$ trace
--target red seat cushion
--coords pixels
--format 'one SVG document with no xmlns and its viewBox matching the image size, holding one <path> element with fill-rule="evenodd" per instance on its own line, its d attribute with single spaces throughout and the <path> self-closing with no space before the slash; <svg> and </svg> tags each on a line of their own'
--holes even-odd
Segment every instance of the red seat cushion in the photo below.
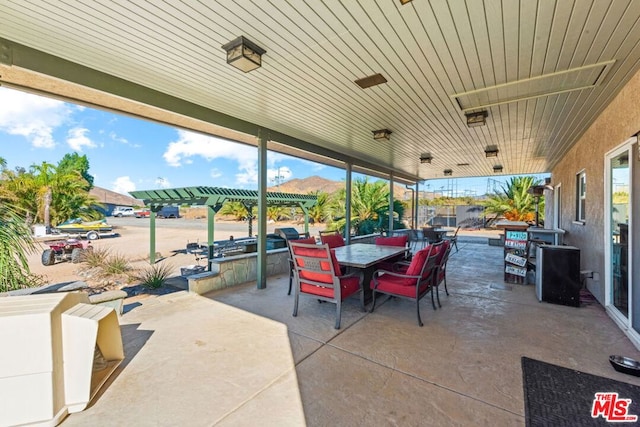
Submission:
<svg viewBox="0 0 640 427">
<path fill-rule="evenodd" d="M 378 277 L 378 287 L 374 289 L 389 293 L 414 298 L 416 297 L 416 279 L 411 279 L 412 285 L 407 285 L 408 279 L 390 275 L 386 274 Z M 420 293 L 424 292 L 429 286 L 429 282 L 424 280 L 420 286 Z"/>
<path fill-rule="evenodd" d="M 408 235 L 401 235 L 403 236 L 381 237 L 377 237 L 375 240 L 375 245 L 394 246 L 405 247 L 407 243 L 408 239 Z"/>
<path fill-rule="evenodd" d="M 332 235 L 320 236 L 322 244 L 328 244 L 330 248 L 334 248 L 338 247 L 345 246 L 345 242 L 343 237 L 340 235 L 335 234 L 337 235 Z"/>
<path fill-rule="evenodd" d="M 415 254 L 408 268 L 404 272 L 400 271 L 399 273 L 409 276 L 418 276 L 421 272 L 430 250 L 430 247 L 426 247 Z M 394 283 L 399 286 L 403 286 L 414 287 L 416 283 L 416 279 L 393 276 L 389 276 L 384 280 L 393 280 Z M 375 288 L 373 279 L 370 284 L 371 288 Z M 386 276 L 382 275 L 378 277 L 378 282 Z"/>
<path fill-rule="evenodd" d="M 345 299 L 356 292 L 360 289 L 359 281 L 358 277 L 354 276 L 340 279 L 341 299 Z M 334 298 L 334 289 L 331 287 L 323 287 L 306 283 L 301 281 L 300 288 L 302 292 L 330 298 Z"/>
</svg>

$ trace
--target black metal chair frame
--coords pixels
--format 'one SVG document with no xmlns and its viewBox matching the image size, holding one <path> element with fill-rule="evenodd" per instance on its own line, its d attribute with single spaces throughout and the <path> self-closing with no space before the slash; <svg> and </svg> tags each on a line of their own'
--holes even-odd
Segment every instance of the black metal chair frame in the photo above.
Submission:
<svg viewBox="0 0 640 427">
<path fill-rule="evenodd" d="M 373 275 L 373 280 L 374 286 L 372 289 L 372 304 L 370 312 L 374 312 L 376 301 L 376 293 L 386 294 L 390 297 L 395 297 L 412 301 L 415 301 L 418 324 L 421 328 L 423 324 L 420 313 L 420 301 L 427 293 L 431 293 L 432 305 L 435 311 L 436 308 L 433 292 L 433 274 L 436 273 L 435 266 L 437 255 L 437 249 L 443 242 L 431 244 L 428 254 L 422 267 L 419 275 L 414 276 L 410 276 L 396 272 L 381 270 L 376 270 Z M 407 279 L 415 280 L 416 284 L 410 286 L 415 286 L 416 294 L 411 297 L 391 292 L 377 290 L 378 283 L 377 278 L 386 274 Z M 420 287 L 426 283 L 429 284 L 421 291 Z M 426 271 L 431 272 L 425 277 Z"/>
</svg>

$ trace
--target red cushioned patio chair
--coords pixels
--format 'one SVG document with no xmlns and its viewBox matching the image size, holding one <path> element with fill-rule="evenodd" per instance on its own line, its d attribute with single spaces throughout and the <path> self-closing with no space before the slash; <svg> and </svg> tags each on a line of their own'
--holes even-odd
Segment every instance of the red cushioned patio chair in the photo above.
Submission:
<svg viewBox="0 0 640 427">
<path fill-rule="evenodd" d="M 291 240 L 288 240 L 287 243 L 289 250 L 289 262 L 290 266 L 289 279 L 289 286 L 287 295 L 291 294 L 293 278 L 294 276 L 294 264 L 290 244 L 291 241 L 294 241 L 298 243 L 315 244 L 317 243 L 314 237 L 307 238 Z"/>
<path fill-rule="evenodd" d="M 423 326 L 421 319 L 419 305 L 420 301 L 427 293 L 431 292 L 433 309 L 436 308 L 432 290 L 434 269 L 437 256 L 440 247 L 443 243 L 436 243 L 429 246 L 417 252 L 414 256 L 406 271 L 404 273 L 382 270 L 376 270 L 373 275 L 373 278 L 370 284 L 373 292 L 373 301 L 370 311 L 373 312 L 376 301 L 376 295 L 380 293 L 399 298 L 411 300 L 416 302 L 417 317 L 419 326 Z"/>
<path fill-rule="evenodd" d="M 328 244 L 331 249 L 339 247 L 345 246 L 345 241 L 342 235 L 340 235 L 337 231 L 332 234 L 328 234 L 320 233 L 320 239 L 322 244 Z"/>
<path fill-rule="evenodd" d="M 365 312 L 364 297 L 362 286 L 363 276 L 361 272 L 353 273 L 344 276 L 340 276 L 340 267 L 334 254 L 327 244 L 320 245 L 300 243 L 291 240 L 290 245 L 294 263 L 295 291 L 295 298 L 293 316 L 297 316 L 299 296 L 304 295 L 323 301 L 331 302 L 336 304 L 336 316 L 335 329 L 339 329 L 341 321 L 341 311 L 342 301 L 352 295 L 360 292 L 360 304 Z"/>
<path fill-rule="evenodd" d="M 452 248 L 452 244 L 450 240 L 446 240 L 442 242 L 442 243 L 438 252 L 434 268 L 433 281 L 433 287 L 435 287 L 436 296 L 437 302 L 439 307 L 441 307 L 439 296 L 439 285 L 444 282 L 445 290 L 447 297 L 449 294 L 447 289 L 446 280 L 446 267 L 449 256 Z"/>
<path fill-rule="evenodd" d="M 377 237 L 374 242 L 376 245 L 387 246 L 405 247 L 407 250 L 404 255 L 400 255 L 392 259 L 388 260 L 382 262 L 377 265 L 377 269 L 388 270 L 393 271 L 395 263 L 399 261 L 406 261 L 409 254 L 408 240 L 409 236 L 405 234 L 401 235 L 386 237 Z"/>
</svg>

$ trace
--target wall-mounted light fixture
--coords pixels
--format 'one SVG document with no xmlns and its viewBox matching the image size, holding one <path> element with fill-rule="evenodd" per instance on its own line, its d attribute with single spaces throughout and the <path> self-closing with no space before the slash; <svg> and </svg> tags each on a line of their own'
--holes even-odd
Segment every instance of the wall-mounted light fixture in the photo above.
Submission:
<svg viewBox="0 0 640 427">
<path fill-rule="evenodd" d="M 421 155 L 420 160 L 421 164 L 430 164 L 433 158 L 431 154 L 430 153 L 426 153 Z"/>
<path fill-rule="evenodd" d="M 390 138 L 391 131 L 387 129 L 379 129 L 381 130 L 376 130 L 372 131 L 373 133 L 373 138 L 376 140 L 385 139 L 389 140 Z"/>
<path fill-rule="evenodd" d="M 452 176 L 453 171 L 450 169 L 445 169 L 444 172 L 444 176 Z"/>
<path fill-rule="evenodd" d="M 482 126 L 486 124 L 486 117 L 488 116 L 488 112 L 485 110 L 481 110 L 483 111 L 471 112 L 465 113 L 466 118 L 467 122 L 467 126 L 470 127 Z"/>
<path fill-rule="evenodd" d="M 266 51 L 243 36 L 241 36 L 222 46 L 222 47 L 227 53 L 227 63 L 241 70 L 245 73 L 261 67 L 261 57 Z"/>
<path fill-rule="evenodd" d="M 497 146 L 493 145 L 490 145 L 485 148 L 485 154 L 487 158 L 493 157 L 497 157 L 499 152 L 499 150 Z"/>
<path fill-rule="evenodd" d="M 503 170 L 503 166 L 501 165 L 494 165 L 493 168 L 493 172 L 496 173 L 501 173 Z"/>
</svg>

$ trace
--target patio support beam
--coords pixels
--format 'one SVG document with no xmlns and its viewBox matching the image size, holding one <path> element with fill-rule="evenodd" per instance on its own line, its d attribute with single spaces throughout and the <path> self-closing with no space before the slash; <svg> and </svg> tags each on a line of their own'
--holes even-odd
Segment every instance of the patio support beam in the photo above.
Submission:
<svg viewBox="0 0 640 427">
<path fill-rule="evenodd" d="M 351 205 L 352 183 L 352 164 L 347 162 L 346 167 L 346 181 L 345 186 L 346 190 L 345 211 L 345 235 L 346 244 L 349 245 L 351 238 Z"/>
<path fill-rule="evenodd" d="M 389 208 L 388 217 L 389 215 L 388 222 L 388 235 L 391 236 L 394 228 L 393 216 L 394 212 L 393 207 L 394 209 L 394 179 L 393 174 L 390 174 L 389 179 Z"/>
<path fill-rule="evenodd" d="M 258 227 L 257 250 L 257 289 L 265 289 L 267 284 L 267 271 L 266 267 L 267 259 L 267 247 L 266 243 L 267 227 L 267 137 L 264 131 L 260 131 L 258 137 Z"/>
</svg>

